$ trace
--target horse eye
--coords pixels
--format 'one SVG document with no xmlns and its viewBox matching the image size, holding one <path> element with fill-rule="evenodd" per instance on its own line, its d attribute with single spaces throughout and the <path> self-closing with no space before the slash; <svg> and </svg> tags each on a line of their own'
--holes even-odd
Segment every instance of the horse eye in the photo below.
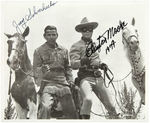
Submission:
<svg viewBox="0 0 150 123">
<path fill-rule="evenodd" d="M 136 32 L 138 32 L 137 28 L 135 31 Z"/>
<path fill-rule="evenodd" d="M 25 42 L 23 40 L 21 44 L 23 44 L 24 46 Z"/>
<path fill-rule="evenodd" d="M 133 45 L 133 42 L 130 43 Z"/>
</svg>

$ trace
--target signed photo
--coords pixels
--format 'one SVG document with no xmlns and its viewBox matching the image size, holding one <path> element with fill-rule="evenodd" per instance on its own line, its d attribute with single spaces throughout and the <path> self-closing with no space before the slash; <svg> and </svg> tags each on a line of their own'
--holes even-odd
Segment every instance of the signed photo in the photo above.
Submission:
<svg viewBox="0 0 150 123">
<path fill-rule="evenodd" d="M 148 0 L 112 0 L 78 0 L 64 1 L 42 0 L 36 1 L 32 0 L 16 1 L 1 1 L 1 60 L 0 64 L 1 68 L 1 74 L 0 78 L 1 84 L 1 118 L 3 121 L 10 120 L 23 120 L 27 121 L 38 120 L 54 120 L 107 121 L 125 121 L 148 121 L 148 61 L 148 52 L 149 46 L 148 35 Z"/>
</svg>

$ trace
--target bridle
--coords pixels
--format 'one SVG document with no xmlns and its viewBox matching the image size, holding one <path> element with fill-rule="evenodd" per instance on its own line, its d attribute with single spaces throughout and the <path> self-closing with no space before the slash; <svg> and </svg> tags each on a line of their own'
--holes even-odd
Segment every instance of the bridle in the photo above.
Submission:
<svg viewBox="0 0 150 123">
<path fill-rule="evenodd" d="M 124 35 L 122 35 L 123 39 L 125 40 L 128 45 L 129 45 L 129 42 L 128 41 L 133 37 L 135 37 L 137 40 L 138 42 L 138 37 L 134 35 L 129 36 L 127 39 L 126 39 Z"/>
<path fill-rule="evenodd" d="M 30 76 L 34 78 L 38 78 L 33 75 L 32 74 L 32 69 L 30 73 L 29 71 L 29 73 L 24 71 L 21 66 L 22 59 L 21 61 L 21 59 L 24 54 L 24 50 L 21 50 L 21 52 L 18 50 L 13 48 L 12 50 L 14 50 L 18 53 L 18 57 L 19 65 L 17 66 L 19 66 L 17 70 L 21 70 L 26 76 Z M 24 43 L 24 45 L 25 45 L 25 44 Z"/>
<path fill-rule="evenodd" d="M 18 69 L 15 70 L 17 70 L 21 69 L 22 56 L 24 55 L 24 50 L 23 49 L 21 50 L 17 50 L 19 49 L 12 48 L 11 51 L 13 51 L 13 50 L 17 52 L 18 53 L 18 57 L 17 60 L 19 61 L 18 65 Z M 24 45 L 25 45 L 25 44 L 24 43 Z"/>
<path fill-rule="evenodd" d="M 135 37 L 139 43 L 138 37 L 134 35 L 131 35 L 128 37 L 126 39 L 123 33 L 122 36 L 128 46 L 131 51 L 132 51 L 132 49 L 128 41 L 133 37 Z M 123 42 L 122 40 L 123 44 L 125 43 Z"/>
<path fill-rule="evenodd" d="M 18 49 L 11 48 L 13 49 L 10 50 L 9 57 L 12 50 L 13 52 L 13 50 L 17 52 L 18 54 L 18 58 L 19 64 L 18 62 L 19 65 L 17 66 L 19 66 L 17 70 L 20 70 L 18 69 L 22 70 L 21 65 L 21 59 L 24 54 L 22 49 L 20 53 Z M 10 90 L 11 86 L 11 81 L 12 71 L 10 67 L 10 73 L 9 80 L 9 84 L 8 95 L 10 95 L 11 91 L 10 93 L 11 88 Z M 15 71 L 16 71 L 16 70 L 15 69 Z"/>
</svg>

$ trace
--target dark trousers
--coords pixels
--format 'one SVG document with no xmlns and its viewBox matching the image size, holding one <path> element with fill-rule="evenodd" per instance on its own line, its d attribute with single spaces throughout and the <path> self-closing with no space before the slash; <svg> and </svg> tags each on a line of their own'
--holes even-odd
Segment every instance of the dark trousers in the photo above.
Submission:
<svg viewBox="0 0 150 123">
<path fill-rule="evenodd" d="M 58 100 L 60 101 L 62 108 L 64 116 L 65 114 L 65 119 L 77 119 L 77 115 L 75 105 L 71 94 L 67 94 L 63 96 L 58 98 Z M 51 117 L 51 109 L 54 102 L 54 98 L 51 94 L 47 93 L 42 93 L 41 100 L 41 106 L 39 110 L 40 110 L 40 112 L 38 116 L 38 119 L 50 119 Z"/>
</svg>

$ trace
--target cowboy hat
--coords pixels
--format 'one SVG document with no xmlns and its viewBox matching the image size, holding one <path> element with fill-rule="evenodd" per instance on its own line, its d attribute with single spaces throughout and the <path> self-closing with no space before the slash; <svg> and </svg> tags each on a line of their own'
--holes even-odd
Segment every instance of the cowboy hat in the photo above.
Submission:
<svg viewBox="0 0 150 123">
<path fill-rule="evenodd" d="M 78 32 L 83 32 L 80 30 L 84 27 L 86 27 L 91 26 L 94 30 L 98 25 L 98 23 L 96 22 L 89 22 L 87 18 L 88 17 L 84 17 L 81 21 L 81 23 L 75 27 L 75 30 Z"/>
</svg>

